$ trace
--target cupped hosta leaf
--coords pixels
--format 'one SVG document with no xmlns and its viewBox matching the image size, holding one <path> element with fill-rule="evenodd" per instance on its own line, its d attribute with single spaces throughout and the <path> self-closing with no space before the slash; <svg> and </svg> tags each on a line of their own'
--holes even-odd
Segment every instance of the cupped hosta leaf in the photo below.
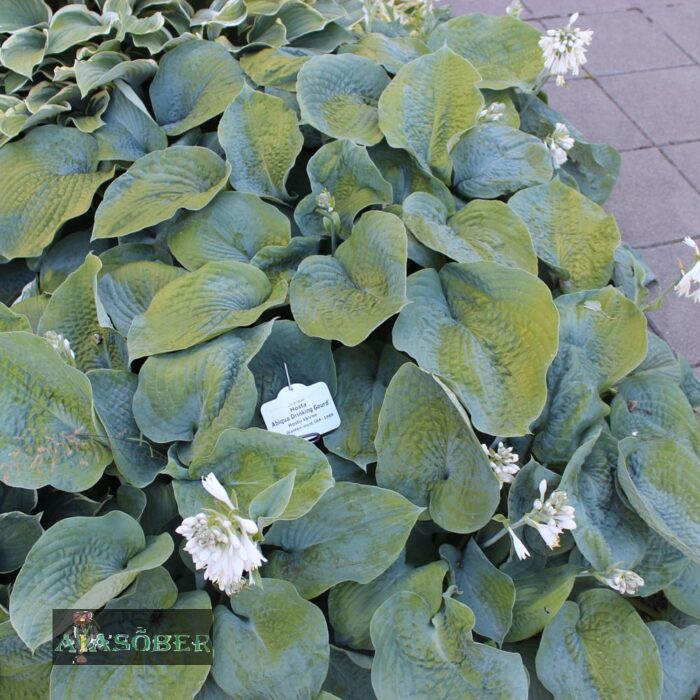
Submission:
<svg viewBox="0 0 700 700">
<path fill-rule="evenodd" d="M 319 236 L 294 236 L 286 246 L 267 246 L 258 252 L 251 261 L 255 266 L 264 271 L 274 286 L 280 279 L 290 283 L 299 265 L 305 258 L 318 253 L 321 240 Z"/>
<path fill-rule="evenodd" d="M 661 661 L 653 636 L 629 603 L 613 591 L 599 589 L 586 591 L 579 596 L 576 603 L 567 601 L 545 630 L 536 659 L 537 673 L 542 682 L 557 700 L 578 697 L 596 698 L 631 697 L 641 700 L 655 700 L 661 697 L 662 683 Z"/>
<path fill-rule="evenodd" d="M 376 479 L 379 486 L 397 491 L 419 506 L 429 507 L 430 516 L 438 525 L 451 532 L 469 533 L 478 530 L 489 521 L 499 504 L 499 484 L 473 431 L 467 415 L 452 392 L 429 374 L 413 364 L 405 364 L 396 373 L 388 386 L 380 414 L 376 439 L 377 459 Z"/>
<path fill-rule="evenodd" d="M 497 17 L 480 14 L 470 14 L 454 18 L 438 26 L 431 34 L 428 41 L 429 47 L 434 50 L 446 45 L 472 63 L 482 76 L 480 87 L 500 90 L 511 87 L 531 88 L 543 68 L 542 52 L 538 44 L 541 34 L 535 27 L 511 17 Z"/>
<path fill-rule="evenodd" d="M 293 585 L 283 580 L 263 579 L 263 586 L 247 588 L 230 599 L 233 612 L 223 605 L 215 607 L 213 645 L 216 650 L 212 673 L 215 681 L 233 700 L 249 700 L 254 697 L 269 700 L 289 700 L 316 697 L 326 676 L 329 660 L 328 632 L 324 616 L 319 608 L 300 597 Z"/>
<path fill-rule="evenodd" d="M 243 54 L 240 59 L 240 65 L 246 73 L 257 85 L 282 89 L 294 92 L 296 88 L 297 75 L 301 67 L 314 55 L 306 49 L 290 47 L 281 48 L 265 48 L 259 51 Z"/>
<path fill-rule="evenodd" d="M 549 291 L 543 283 L 529 273 L 488 262 L 472 263 L 449 263 L 439 272 L 429 269 L 415 273 L 408 278 L 408 296 L 412 303 L 402 310 L 394 327 L 393 335 L 395 347 L 414 357 L 422 368 L 439 375 L 467 408 L 477 429 L 495 435 L 526 435 L 530 424 L 541 412 L 546 396 L 545 375 L 557 349 L 558 315 Z"/>
<path fill-rule="evenodd" d="M 342 54 L 349 53 L 367 58 L 381 65 L 389 72 L 395 74 L 406 64 L 415 59 L 430 52 L 429 48 L 418 37 L 408 36 L 389 36 L 382 33 L 369 33 L 356 42 L 342 45 L 337 53 Z"/>
<path fill-rule="evenodd" d="M 438 612 L 419 595 L 411 592 L 401 592 L 394 595 L 381 606 L 372 619 L 371 635 L 376 651 L 372 669 L 372 684 L 379 700 L 393 700 L 400 697 L 429 697 L 438 700 L 475 697 L 487 699 L 505 698 L 521 700 L 527 697 L 527 676 L 519 655 L 501 651 L 473 641 L 474 614 L 466 605 L 448 597 L 444 597 L 444 608 Z"/>
<path fill-rule="evenodd" d="M 25 28 L 14 33 L 4 41 L 0 50 L 0 61 L 4 67 L 31 79 L 36 66 L 43 60 L 46 44 L 46 35 L 43 31 L 32 28 Z"/>
<path fill-rule="evenodd" d="M 454 595 L 455 599 L 466 605 L 473 611 L 475 619 L 474 630 L 479 634 L 494 640 L 500 645 L 511 626 L 515 594 L 515 587 L 511 578 L 493 565 L 480 549 L 475 539 L 471 538 L 467 546 L 462 552 L 450 545 L 443 545 L 440 549 L 440 554 L 450 567 L 452 580 L 457 589 Z"/>
<path fill-rule="evenodd" d="M 98 143 L 95 138 L 76 129 L 48 125 L 33 129 L 23 140 L 3 146 L 0 152 L 0 255 L 10 258 L 37 256 L 49 244 L 60 227 L 67 221 L 82 214 L 87 210 L 98 187 L 113 176 L 113 170 L 98 170 Z"/>
<path fill-rule="evenodd" d="M 33 650 L 52 637 L 51 609 L 78 607 L 92 609 L 101 607 L 130 584 L 140 572 L 160 566 L 173 552 L 173 542 L 169 535 L 163 534 L 148 543 L 137 521 L 120 511 L 114 511 L 104 516 L 96 518 L 79 517 L 61 520 L 46 531 L 32 548 L 16 580 L 10 599 L 10 614 L 13 627 L 25 643 Z"/>
<path fill-rule="evenodd" d="M 620 455 L 617 472 L 618 480 L 631 505 L 649 525 L 672 545 L 694 561 L 700 563 L 700 457 L 685 444 L 672 439 L 640 440 L 633 438 L 626 438 L 620 442 Z"/>
<path fill-rule="evenodd" d="M 422 511 L 397 493 L 372 486 L 365 486 L 347 482 L 340 482 L 326 492 L 314 507 L 302 518 L 289 522 L 276 522 L 265 535 L 265 543 L 277 547 L 269 553 L 269 561 L 264 570 L 265 575 L 290 580 L 304 598 L 311 599 L 336 584 L 345 581 L 368 583 L 388 568 L 398 558 L 412 528 Z"/>
<path fill-rule="evenodd" d="M 157 261 L 145 260 L 138 260 L 121 265 L 104 266 L 100 273 L 97 283 L 98 297 L 115 328 L 123 337 L 127 336 L 134 318 L 145 312 L 156 294 L 164 287 L 185 274 L 183 269 Z"/>
<path fill-rule="evenodd" d="M 82 265 L 68 276 L 52 295 L 38 324 L 37 333 L 43 335 L 49 332 L 58 333 L 68 340 L 75 357 L 75 365 L 83 371 L 99 368 L 121 367 L 126 359 L 124 341 L 114 331 L 96 295 L 97 276 L 102 266 L 99 259 L 90 253 Z"/>
<path fill-rule="evenodd" d="M 148 358 L 139 372 L 139 382 L 133 405 L 135 420 L 141 431 L 154 442 L 193 441 L 192 449 L 201 448 L 201 453 L 205 454 L 212 449 L 220 433 L 227 428 L 248 426 L 253 416 L 257 397 L 253 375 L 247 367 L 249 361 L 258 351 L 270 332 L 272 324 L 268 323 L 251 328 L 233 331 L 213 340 L 185 351 Z"/>
<path fill-rule="evenodd" d="M 620 241 L 620 234 L 613 216 L 607 214 L 600 206 L 570 187 L 555 179 L 547 184 L 521 191 L 512 197 L 509 203 L 521 217 L 529 228 L 537 254 L 563 281 L 564 290 L 569 291 L 601 287 L 609 282 L 613 269 L 613 254 Z"/>
<path fill-rule="evenodd" d="M 383 135 L 379 128 L 377 107 L 380 96 L 390 81 L 384 70 L 371 59 L 348 54 L 344 55 L 318 55 L 306 63 L 299 72 L 297 83 L 297 96 L 303 120 L 326 135 L 336 138 L 346 138 L 363 145 L 373 145 L 382 140 Z"/>
<path fill-rule="evenodd" d="M 358 649 L 373 650 L 370 634 L 370 624 L 375 611 L 394 594 L 400 591 L 408 591 L 418 594 L 427 601 L 431 609 L 439 608 L 442 598 L 442 583 L 447 571 L 447 565 L 443 562 L 434 562 L 418 567 L 408 564 L 403 558 L 399 558 L 390 568 L 370 583 L 360 584 L 350 582 L 338 584 L 331 589 L 328 602 L 329 619 L 334 631 L 334 637 L 337 642 Z"/>
<path fill-rule="evenodd" d="M 243 88 L 244 84 L 243 72 L 237 62 L 224 47 L 214 42 L 191 40 L 180 44 L 163 56 L 159 63 L 158 71 L 150 87 L 149 93 L 157 123 L 170 135 L 179 135 L 221 113 Z"/>
<path fill-rule="evenodd" d="M 104 608 L 117 610 L 150 608 L 160 609 L 172 607 L 176 602 L 178 595 L 178 589 L 167 570 L 161 566 L 141 572 L 130 586 L 120 595 L 109 602 Z"/>
<path fill-rule="evenodd" d="M 623 503 L 618 494 L 615 478 L 618 456 L 617 442 L 607 431 L 603 431 L 598 438 L 594 438 L 582 444 L 573 455 L 566 467 L 559 488 L 568 494 L 569 502 L 575 509 L 577 527 L 572 534 L 582 555 L 600 572 L 615 568 L 632 569 L 642 557 L 646 549 L 646 526 L 640 518 Z"/>
<path fill-rule="evenodd" d="M 104 124 L 94 134 L 99 144 L 101 158 L 107 160 L 121 160 L 134 161 L 153 151 L 165 149 L 167 145 L 167 137 L 163 129 L 154 122 L 140 98 L 127 84 L 119 81 L 111 94 L 108 108 L 102 116 Z"/>
<path fill-rule="evenodd" d="M 660 700 L 692 700 L 700 685 L 700 668 L 697 663 L 697 650 L 700 646 L 700 625 L 692 625 L 680 630 L 666 621 L 653 621 L 648 624 L 648 628 L 653 636 L 657 646 L 663 667 L 663 690 Z"/>
<path fill-rule="evenodd" d="M 132 360 L 139 357 L 185 349 L 215 337 L 234 328 L 252 324 L 266 309 L 285 303 L 288 284 L 281 280 L 273 287 L 264 273 L 252 265 L 234 261 L 210 262 L 202 267 L 175 280 L 157 292 L 146 311 L 133 320 L 128 337 L 129 352 Z"/>
<path fill-rule="evenodd" d="M 17 700 L 38 700 L 49 697 L 49 681 L 52 665 L 52 645 L 48 643 L 41 646 L 32 653 L 16 633 L 9 620 L 0 623 L 0 657 L 4 661 L 0 666 L 0 696 Z"/>
<path fill-rule="evenodd" d="M 342 226 L 341 234 L 345 236 L 349 235 L 356 215 L 362 210 L 374 204 L 392 203 L 392 186 L 382 176 L 379 170 L 371 160 L 366 149 L 347 140 L 339 140 L 323 145 L 308 162 L 307 171 L 311 183 L 312 193 L 303 199 L 296 208 L 294 217 L 301 230 L 307 235 L 326 235 L 322 216 L 316 211 L 317 205 L 316 198 L 323 189 L 327 189 L 335 199 L 335 210 L 340 217 Z"/>
<path fill-rule="evenodd" d="M 683 573 L 664 589 L 664 594 L 674 607 L 688 615 L 700 620 L 700 564 L 693 562 L 689 562 Z"/>
<path fill-rule="evenodd" d="M 529 638 L 546 628 L 567 599 L 572 589 L 578 569 L 573 566 L 566 565 L 546 569 L 514 579 L 515 591 L 515 600 L 513 611 L 512 625 L 506 637 L 506 641 L 513 642 Z"/>
<path fill-rule="evenodd" d="M 218 127 L 219 140 L 232 167 L 230 182 L 235 189 L 281 200 L 289 199 L 286 187 L 287 176 L 303 146 L 303 137 L 299 128 L 295 112 L 287 107 L 281 98 L 250 89 L 247 85 L 226 109 Z"/>
<path fill-rule="evenodd" d="M 4 574 L 20 568 L 24 562 L 28 552 L 44 531 L 39 522 L 41 515 L 29 515 L 16 511 L 7 513 L 0 513 L 0 573 Z"/>
<path fill-rule="evenodd" d="M 75 77 L 82 96 L 84 98 L 95 89 L 118 80 L 122 80 L 137 86 L 149 79 L 153 76 L 157 68 L 156 62 L 151 59 L 143 59 L 129 60 L 125 54 L 111 51 L 101 51 L 96 53 L 87 60 L 77 60 L 74 65 Z"/>
<path fill-rule="evenodd" d="M 204 207 L 227 182 L 231 166 L 225 163 L 213 152 L 205 148 L 193 146 L 172 146 L 164 150 L 153 152 L 139 159 L 107 188 L 102 202 L 96 211 L 93 238 L 104 238 L 121 236 L 138 231 L 170 219 L 179 209 L 198 210 Z"/>
<path fill-rule="evenodd" d="M 290 241 L 290 223 L 288 218 L 276 208 L 260 199 L 257 195 L 238 192 L 222 192 L 202 211 L 182 214 L 169 229 L 168 245 L 178 261 L 190 270 L 198 268 L 209 262 L 216 262 L 224 260 L 236 260 L 240 262 L 250 262 L 257 253 L 266 246 L 286 246 Z"/>
<path fill-rule="evenodd" d="M 470 129 L 456 142 L 449 154 L 454 164 L 454 185 L 458 192 L 464 197 L 491 199 L 525 188 L 548 182 L 553 174 L 551 155 L 541 140 L 508 126 L 499 124 L 485 124 Z"/>
<path fill-rule="evenodd" d="M 559 352 L 548 373 L 548 403 L 539 421 L 533 446 L 536 457 L 551 463 L 565 463 L 583 441 L 587 440 L 610 410 L 600 398 L 600 393 L 608 390 L 642 361 L 646 353 L 646 322 L 642 311 L 616 289 L 608 287 L 604 289 L 565 294 L 557 298 L 556 305 L 560 315 Z"/>
<path fill-rule="evenodd" d="M 15 511 L 22 512 L 28 514 L 34 509 L 37 504 L 37 491 L 30 489 L 14 488 L 6 485 L 0 482 L 0 513 Z"/>
<path fill-rule="evenodd" d="M 144 440 L 134 419 L 132 409 L 133 399 L 138 383 L 137 376 L 125 370 L 97 369 L 87 374 L 92 386 L 97 414 L 108 435 L 115 463 L 120 473 L 130 483 L 139 487 L 147 486 L 165 466 L 167 460 L 163 454 L 156 451 Z"/>
<path fill-rule="evenodd" d="M 658 373 L 629 376 L 618 386 L 618 392 L 611 405 L 610 423 L 613 433 L 620 439 L 638 434 L 646 438 L 674 438 L 700 453 L 700 426 L 697 416 L 678 383 L 673 379 Z"/>
<path fill-rule="evenodd" d="M 59 9 L 51 18 L 48 33 L 47 55 L 62 53 L 72 47 L 87 41 L 91 38 L 109 33 L 112 23 L 112 19 L 100 15 L 87 9 L 87 7 L 72 3 Z"/>
<path fill-rule="evenodd" d="M 287 371 L 292 382 L 309 385 L 319 382 L 324 382 L 333 396 L 336 392 L 336 368 L 330 342 L 316 338 L 311 338 L 303 334 L 296 323 L 290 320 L 276 320 L 271 332 L 260 351 L 251 361 L 250 368 L 254 375 L 258 394 L 258 408 L 264 403 L 276 398 L 281 389 L 288 386 Z"/>
<path fill-rule="evenodd" d="M 256 428 L 243 429 L 231 428 L 222 432 L 213 451 L 205 456 L 197 457 L 191 462 L 189 472 L 194 481 L 174 480 L 173 486 L 180 513 L 184 518 L 194 515 L 206 507 L 212 507 L 215 501 L 202 486 L 200 479 L 213 472 L 228 491 L 233 490 L 236 494 L 239 507 L 243 513 L 248 513 L 250 504 L 257 495 L 294 471 L 294 484 L 290 499 L 284 510 L 276 519 L 281 520 L 293 520 L 305 515 L 319 499 L 333 484 L 331 469 L 326 458 L 316 447 L 299 437 L 279 434 Z"/>
<path fill-rule="evenodd" d="M 376 696 L 372 687 L 370 673 L 372 662 L 372 658 L 366 655 L 340 648 L 330 645 L 330 661 L 328 675 L 323 686 L 325 690 L 335 693 L 344 700 L 375 700 Z"/>
<path fill-rule="evenodd" d="M 31 332 L 31 327 L 29 321 L 26 316 L 15 312 L 3 304 L 0 304 L 0 332 L 15 331 L 24 331 Z"/>
<path fill-rule="evenodd" d="M 401 68 L 392 82 L 384 91 L 379 101 L 379 125 L 389 144 L 395 148 L 403 148 L 413 155 L 424 168 L 448 183 L 452 172 L 452 163 L 448 154 L 449 143 L 452 138 L 475 124 L 478 113 L 484 105 L 483 97 L 476 86 L 481 77 L 470 63 L 447 48 L 440 48 L 434 53 L 419 57 Z"/>
<path fill-rule="evenodd" d="M 54 666 L 51 675 L 51 696 L 56 700 L 71 700 L 85 693 L 86 688 L 99 688 L 99 692 L 108 697 L 146 698 L 161 692 L 172 697 L 180 696 L 190 698 L 195 697 L 205 681 L 210 669 L 209 665 L 164 665 L 160 664 L 142 665 L 88 665 L 70 665 Z M 188 591 L 180 594 L 172 608 L 184 610 L 211 610 L 211 603 L 206 591 Z M 173 625 L 162 625 L 149 614 L 144 621 L 149 635 L 170 635 Z M 149 607 L 147 598 L 138 606 L 142 608 Z"/>
<path fill-rule="evenodd" d="M 426 192 L 414 192 L 403 203 L 403 219 L 407 227 L 419 241 L 428 247 L 458 262 L 473 262 L 484 260 L 521 268 L 533 274 L 537 274 L 537 260 L 527 227 L 514 211 L 503 202 L 480 200 L 473 201 L 448 218 L 448 210 L 440 200 Z"/>
<path fill-rule="evenodd" d="M 405 304 L 407 249 L 405 230 L 400 220 L 392 214 L 374 211 L 365 213 L 356 225 L 349 239 L 340 245 L 333 256 L 312 256 L 301 263 L 290 285 L 290 301 L 293 314 L 302 331 L 308 335 L 341 341 L 345 345 L 353 346 L 358 344 L 383 322 L 398 312 Z"/>
<path fill-rule="evenodd" d="M 47 4 L 42 0 L 6 0 L 0 8 L 0 33 L 10 33 L 25 28 L 47 23 L 52 15 L 51 10 Z"/>
<path fill-rule="evenodd" d="M 24 332 L 0 333 L 0 364 L 3 380 L 0 384 L 0 475 L 6 484 L 23 488 L 34 488 L 50 484 L 64 491 L 79 491 L 89 488 L 100 478 L 106 465 L 111 461 L 111 455 L 94 422 L 91 389 L 88 379 L 75 368 L 68 366 L 47 341 Z"/>
<path fill-rule="evenodd" d="M 409 360 L 390 345 L 376 347 L 370 344 L 365 344 L 354 348 L 340 348 L 334 353 L 338 374 L 338 390 L 334 400 L 342 423 L 338 428 L 324 437 L 324 444 L 332 452 L 354 462 L 365 470 L 370 462 L 376 461 L 376 451 L 374 443 L 377 430 L 378 419 L 385 392 L 391 378 L 402 364 Z"/>
<path fill-rule="evenodd" d="M 644 579 L 644 586 L 641 591 L 644 596 L 649 596 L 666 588 L 677 579 L 688 567 L 690 561 L 684 554 L 674 547 L 654 530 L 648 527 L 646 539 L 647 543 L 645 555 L 640 561 L 635 564 L 634 571 Z"/>
</svg>

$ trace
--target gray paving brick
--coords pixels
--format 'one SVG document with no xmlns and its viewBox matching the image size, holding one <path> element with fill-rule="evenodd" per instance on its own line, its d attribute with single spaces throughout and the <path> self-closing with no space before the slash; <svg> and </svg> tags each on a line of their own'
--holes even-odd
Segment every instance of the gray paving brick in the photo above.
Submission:
<svg viewBox="0 0 700 700">
<path fill-rule="evenodd" d="M 600 13 L 639 8 L 642 0 L 526 0 L 528 6 L 535 17 L 568 16 L 576 12 L 585 13 Z"/>
<path fill-rule="evenodd" d="M 510 0 L 451 0 L 452 11 L 454 16 L 470 13 L 481 13 L 493 15 L 504 15 Z M 533 15 L 524 5 L 522 16 L 524 20 Z"/>
<path fill-rule="evenodd" d="M 694 185 L 699 192 L 700 190 L 700 140 L 694 142 L 665 147 L 663 151 L 673 162 L 679 169 Z M 700 236 L 700 224 L 698 224 L 698 232 Z"/>
<path fill-rule="evenodd" d="M 700 62 L 700 15 L 697 0 L 690 2 L 666 2 L 662 0 L 645 0 L 644 11 L 647 16 L 651 18 L 656 25 L 665 30 L 667 34 L 689 54 L 696 60 Z"/>
<path fill-rule="evenodd" d="M 658 149 L 652 148 L 623 153 L 620 178 L 605 208 L 616 216 L 623 238 L 635 246 L 642 247 L 682 240 L 684 236 L 697 234 L 700 217 L 700 196 L 686 181 Z"/>
<path fill-rule="evenodd" d="M 614 100 L 642 129 L 657 145 L 664 145 L 675 142 L 700 139 L 700 66 L 689 66 L 600 78 L 600 83 L 606 91 Z"/>
<path fill-rule="evenodd" d="M 649 140 L 592 79 L 588 79 L 569 82 L 565 88 L 550 87 L 548 93 L 550 105 L 564 115 L 579 129 L 584 133 L 590 142 L 599 143 L 607 143 L 614 146 L 619 150 L 629 150 L 652 145 Z"/>
<path fill-rule="evenodd" d="M 593 42 L 588 48 L 586 70 L 595 77 L 638 71 L 679 66 L 692 64 L 692 60 L 667 37 L 665 33 L 645 17 L 641 10 L 634 9 L 624 11 L 599 14 L 585 14 L 578 19 L 576 26 L 594 31 Z M 543 22 L 548 28 L 559 27 L 563 22 L 558 19 L 550 19 Z"/>
<path fill-rule="evenodd" d="M 700 306 L 685 298 L 679 298 L 672 289 L 665 297 L 662 308 L 658 311 L 651 313 L 649 317 L 662 338 L 678 352 L 686 357 L 691 365 L 700 364 Z M 692 262 L 692 251 L 680 243 L 675 243 L 643 251 L 645 258 L 659 278 L 659 288 L 665 289 L 676 283 L 680 276 L 678 260 L 682 258 L 687 268 Z"/>
</svg>

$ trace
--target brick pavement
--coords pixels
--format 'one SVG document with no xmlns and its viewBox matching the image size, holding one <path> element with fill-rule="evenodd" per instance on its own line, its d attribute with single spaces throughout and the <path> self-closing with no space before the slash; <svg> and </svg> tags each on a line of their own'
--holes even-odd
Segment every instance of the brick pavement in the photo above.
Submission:
<svg viewBox="0 0 700 700">
<path fill-rule="evenodd" d="M 595 32 L 585 73 L 577 80 L 571 80 L 565 88 L 548 87 L 550 103 L 568 117 L 591 141 L 613 144 L 622 154 L 621 178 L 605 208 L 616 216 L 623 238 L 641 250 L 665 289 L 678 278 L 678 257 L 690 263 L 693 255 L 681 242 L 686 234 L 700 240 L 700 0 L 523 0 L 524 18 L 542 30 L 565 25 L 569 14 L 578 11 L 581 15 L 576 25 Z M 661 310 L 649 315 L 652 328 L 699 371 L 700 367 L 700 306 L 670 292 Z M 453 14 L 473 12 L 502 15 L 509 0 L 452 0 Z"/>
</svg>

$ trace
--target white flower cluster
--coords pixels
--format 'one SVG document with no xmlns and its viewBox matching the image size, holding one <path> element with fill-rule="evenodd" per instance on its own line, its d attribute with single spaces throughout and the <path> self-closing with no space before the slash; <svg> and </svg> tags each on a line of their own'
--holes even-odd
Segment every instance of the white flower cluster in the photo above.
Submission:
<svg viewBox="0 0 700 700">
<path fill-rule="evenodd" d="M 586 63 L 586 47 L 592 43 L 593 30 L 582 30 L 573 26 L 579 16 L 576 12 L 571 17 L 566 27 L 559 29 L 550 29 L 541 37 L 539 44 L 543 52 L 545 69 L 549 75 L 556 75 L 556 85 L 561 86 L 565 85 L 565 77 L 568 72 L 578 76 L 580 67 Z"/>
<path fill-rule="evenodd" d="M 611 588 L 623 594 L 628 594 L 633 595 L 637 593 L 638 589 L 645 585 L 644 579 L 633 571 L 620 569 L 614 569 L 603 577 L 604 582 Z"/>
<path fill-rule="evenodd" d="M 544 142 L 549 150 L 553 160 L 555 168 L 561 167 L 568 160 L 568 151 L 574 146 L 575 142 L 574 138 L 570 135 L 569 131 L 565 124 L 557 122 L 554 130 L 551 135 L 545 138 Z"/>
<path fill-rule="evenodd" d="M 251 537 L 259 532 L 255 522 L 237 515 L 237 510 L 223 486 L 212 472 L 211 473 L 202 479 L 202 485 L 212 496 L 226 506 L 224 513 L 208 509 L 184 520 L 176 530 L 186 538 L 187 542 L 184 549 L 191 555 L 197 569 L 205 569 L 204 578 L 210 581 L 230 596 L 240 591 L 246 584 L 255 585 L 251 574 L 266 560 Z M 248 580 L 243 577 L 247 572 Z"/>
<path fill-rule="evenodd" d="M 482 443 L 481 446 L 484 452 L 489 459 L 489 463 L 500 484 L 501 489 L 504 483 L 512 483 L 516 475 L 520 469 L 518 465 L 519 457 L 518 453 L 513 453 L 513 448 L 504 446 L 503 442 L 499 442 L 496 450 L 491 449 Z"/>
<path fill-rule="evenodd" d="M 566 530 L 576 529 L 575 514 L 575 508 L 568 504 L 568 498 L 566 492 L 558 490 L 553 491 L 549 497 L 545 499 L 547 488 L 547 482 L 543 478 L 539 485 L 540 497 L 534 501 L 532 510 L 524 516 L 521 522 L 536 529 L 549 548 L 554 549 L 559 546 L 559 536 Z M 508 531 L 512 539 L 516 554 L 520 560 L 528 558 L 529 552 L 521 541 L 509 526 Z"/>
<path fill-rule="evenodd" d="M 482 109 L 481 109 L 477 116 L 477 121 L 482 123 L 495 122 L 499 121 L 504 116 L 506 109 L 505 104 L 498 102 L 494 102 Z"/>
<path fill-rule="evenodd" d="M 44 332 L 44 337 L 56 351 L 71 363 L 75 361 L 75 354 L 68 339 L 60 333 L 51 330 Z"/>
<path fill-rule="evenodd" d="M 330 213 L 334 211 L 335 205 L 335 200 L 331 193 L 327 190 L 329 189 L 323 188 L 316 198 L 316 204 L 318 208 Z"/>
<path fill-rule="evenodd" d="M 506 14 L 515 18 L 520 19 L 523 9 L 524 9 L 521 0 L 512 0 L 512 2 L 507 6 L 506 10 Z"/>
<path fill-rule="evenodd" d="M 700 250 L 694 240 L 689 237 L 685 237 L 683 242 L 688 246 L 694 249 L 695 253 L 695 262 L 692 268 L 686 272 L 681 268 L 684 273 L 680 281 L 675 285 L 674 289 L 679 297 L 688 297 L 696 303 L 700 302 Z M 693 291 L 692 287 L 693 284 L 698 285 Z"/>
</svg>

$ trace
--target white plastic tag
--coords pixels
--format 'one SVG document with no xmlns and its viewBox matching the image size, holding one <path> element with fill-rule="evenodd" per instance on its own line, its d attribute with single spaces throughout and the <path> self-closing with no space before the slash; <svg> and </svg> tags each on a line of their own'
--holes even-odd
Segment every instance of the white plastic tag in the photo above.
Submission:
<svg viewBox="0 0 700 700">
<path fill-rule="evenodd" d="M 305 436 L 316 433 L 322 435 L 331 431 L 338 427 L 341 421 L 327 385 L 323 382 L 318 382 L 312 385 L 294 384 L 289 387 L 283 387 L 276 398 L 261 405 L 261 413 L 267 429 L 273 432 L 289 435 Z"/>
</svg>

